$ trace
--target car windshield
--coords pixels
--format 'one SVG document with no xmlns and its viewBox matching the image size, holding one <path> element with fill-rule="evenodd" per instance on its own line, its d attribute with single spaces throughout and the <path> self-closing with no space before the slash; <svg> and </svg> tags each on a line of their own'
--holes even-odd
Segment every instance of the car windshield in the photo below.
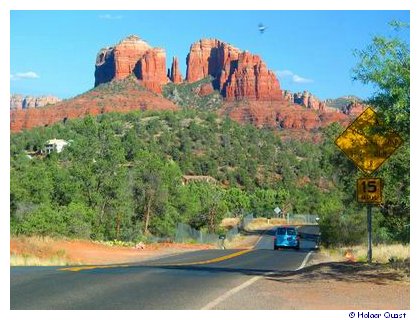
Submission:
<svg viewBox="0 0 420 320">
<path fill-rule="evenodd" d="M 296 230 L 293 228 L 287 228 L 287 234 L 290 235 L 296 235 Z"/>
<path fill-rule="evenodd" d="M 277 230 L 277 234 L 280 235 L 285 235 L 286 233 L 286 228 L 278 228 Z"/>
</svg>

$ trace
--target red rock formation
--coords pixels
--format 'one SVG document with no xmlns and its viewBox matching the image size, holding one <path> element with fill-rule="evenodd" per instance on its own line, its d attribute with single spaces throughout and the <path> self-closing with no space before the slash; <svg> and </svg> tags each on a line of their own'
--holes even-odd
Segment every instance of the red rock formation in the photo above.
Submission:
<svg viewBox="0 0 420 320">
<path fill-rule="evenodd" d="M 162 84 L 167 83 L 166 68 L 166 55 L 164 49 L 156 48 L 151 50 L 146 51 L 137 64 L 138 68 L 136 68 L 135 73 L 139 80 L 141 84 L 152 91 L 157 93 L 161 93 L 162 89 Z"/>
<path fill-rule="evenodd" d="M 220 91 L 227 101 L 247 99 L 249 100 L 270 101 L 274 100 L 281 101 L 282 97 L 279 83 L 275 75 L 272 71 L 268 70 L 264 62 L 259 57 L 248 52 L 242 52 L 238 49 L 228 44 L 216 39 L 203 39 L 193 44 L 187 57 L 187 75 L 186 80 L 189 82 L 194 82 L 209 76 L 214 78 L 213 84 L 214 88 Z"/>
<path fill-rule="evenodd" d="M 328 113 L 319 113 L 314 110 L 305 108 L 299 105 L 294 104 L 290 105 L 287 101 L 281 102 L 273 102 L 249 101 L 238 106 L 236 103 L 228 102 L 225 105 L 219 112 L 219 114 L 228 116 L 234 120 L 241 123 L 249 123 L 254 125 L 259 128 L 263 127 L 267 127 L 287 129 L 296 129 L 308 131 L 326 126 L 332 122 L 339 122 L 346 125 L 350 119 L 346 114 L 334 112 Z"/>
<path fill-rule="evenodd" d="M 257 55 L 253 55 L 248 52 L 244 52 L 239 54 L 237 65 L 230 77 L 225 84 L 226 88 L 226 99 L 227 101 L 248 99 L 249 100 L 269 101 L 274 100 L 278 101 L 282 100 L 282 95 L 279 83 L 275 75 L 272 71 L 268 70 L 265 64 Z"/>
<path fill-rule="evenodd" d="M 315 96 L 310 93 L 306 91 L 302 92 L 304 93 L 295 93 L 293 96 L 292 102 L 303 106 L 309 109 L 317 110 L 323 112 L 327 110 L 325 101 L 321 101 L 316 98 Z"/>
<path fill-rule="evenodd" d="M 181 73 L 179 69 L 178 59 L 175 57 L 173 57 L 173 59 L 169 77 L 172 82 L 176 84 L 181 83 L 182 81 L 182 77 Z"/>
<path fill-rule="evenodd" d="M 116 45 L 112 47 L 105 48 L 100 50 L 96 58 L 95 79 L 95 86 L 115 80 L 123 79 L 134 73 L 144 86 L 153 91 L 159 93 L 161 92 L 161 85 L 167 83 L 166 70 L 166 55 L 163 49 L 157 48 L 153 48 L 143 40 L 136 36 L 129 36 Z"/>
<path fill-rule="evenodd" d="M 223 71 L 229 75 L 230 65 L 231 61 L 237 60 L 240 50 L 228 44 L 216 39 L 202 39 L 197 42 L 192 44 L 190 48 L 190 51 L 187 57 L 187 71 L 186 80 L 189 82 L 194 82 L 202 79 L 210 75 L 218 81 L 217 89 L 221 88 L 219 80 L 223 83 L 226 81 L 226 77 L 220 77 Z"/>
</svg>

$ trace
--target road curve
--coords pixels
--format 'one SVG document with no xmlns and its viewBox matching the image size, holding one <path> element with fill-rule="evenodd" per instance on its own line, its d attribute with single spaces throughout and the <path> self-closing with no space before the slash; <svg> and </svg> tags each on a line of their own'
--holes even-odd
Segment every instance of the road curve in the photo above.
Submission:
<svg viewBox="0 0 420 320">
<path fill-rule="evenodd" d="M 133 309 L 137 310 L 168 309 L 193 309 L 212 308 L 227 295 L 236 294 L 250 283 L 271 272 L 294 270 L 299 269 L 315 245 L 312 241 L 302 240 L 301 245 L 302 249 L 298 251 L 291 249 L 273 251 L 273 229 L 263 234 L 253 250 L 208 250 L 186 253 L 139 264 L 96 266 L 75 269 L 58 267 L 11 267 L 11 309 Z M 303 227 L 301 231 L 317 233 L 317 228 Z"/>
</svg>

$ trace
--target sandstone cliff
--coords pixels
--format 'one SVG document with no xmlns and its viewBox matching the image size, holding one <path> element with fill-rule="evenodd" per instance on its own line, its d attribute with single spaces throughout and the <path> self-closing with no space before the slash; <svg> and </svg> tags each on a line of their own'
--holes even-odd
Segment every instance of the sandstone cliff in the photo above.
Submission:
<svg viewBox="0 0 420 320">
<path fill-rule="evenodd" d="M 189 82 L 194 82 L 202 79 L 210 75 L 214 78 L 213 85 L 215 89 L 220 91 L 227 101 L 239 100 L 280 101 L 283 99 L 281 94 L 280 85 L 274 73 L 268 69 L 259 56 L 250 53 L 246 51 L 242 51 L 226 43 L 216 39 L 202 39 L 192 45 L 189 53 L 187 57 L 187 73 L 186 80 Z"/>
<path fill-rule="evenodd" d="M 162 85 L 167 83 L 166 68 L 166 54 L 164 50 L 160 48 L 153 48 L 147 43 L 136 36 L 129 36 L 116 45 L 112 47 L 101 49 L 97 55 L 95 67 L 95 86 L 115 80 L 123 79 L 134 73 L 139 80 L 141 84 L 152 91 L 160 94 Z"/>
</svg>

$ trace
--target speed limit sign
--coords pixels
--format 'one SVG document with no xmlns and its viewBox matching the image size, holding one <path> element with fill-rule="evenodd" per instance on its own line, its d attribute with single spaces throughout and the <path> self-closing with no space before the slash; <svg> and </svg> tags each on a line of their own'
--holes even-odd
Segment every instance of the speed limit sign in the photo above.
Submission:
<svg viewBox="0 0 420 320">
<path fill-rule="evenodd" d="M 357 200 L 359 203 L 374 204 L 378 204 L 382 203 L 382 179 L 376 178 L 361 178 L 357 180 Z"/>
</svg>

